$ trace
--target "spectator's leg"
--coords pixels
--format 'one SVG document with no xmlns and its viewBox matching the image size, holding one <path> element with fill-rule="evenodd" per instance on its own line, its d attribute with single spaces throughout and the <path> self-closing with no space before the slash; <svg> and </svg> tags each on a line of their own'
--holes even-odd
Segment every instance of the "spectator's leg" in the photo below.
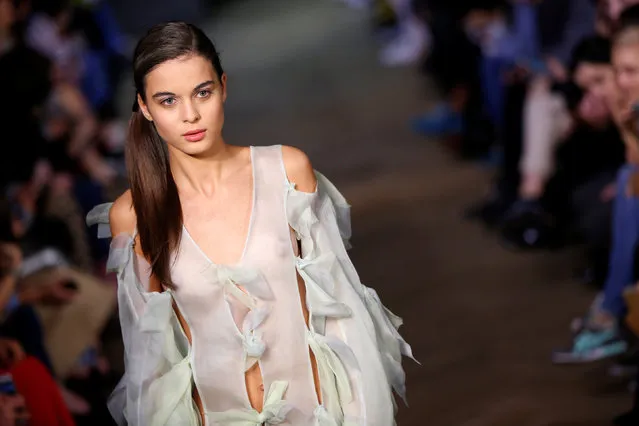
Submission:
<svg viewBox="0 0 639 426">
<path fill-rule="evenodd" d="M 625 352 L 627 348 L 627 344 L 619 334 L 618 322 L 623 320 L 625 312 L 624 290 L 629 286 L 634 284 L 635 253 L 639 239 L 639 199 L 627 193 L 628 184 L 635 171 L 635 167 L 628 165 L 622 168 L 617 179 L 617 192 L 613 209 L 613 223 L 612 248 L 609 260 L 609 270 L 605 285 L 601 302 L 594 304 L 586 319 L 584 328 L 575 337 L 572 348 L 568 351 L 559 351 L 554 354 L 554 362 L 563 363 L 594 361 L 619 355 Z"/>
<path fill-rule="evenodd" d="M 609 261 L 610 267 L 604 290 L 604 297 L 601 308 L 607 314 L 614 320 L 619 320 L 623 317 L 625 310 L 623 295 L 624 289 L 628 286 L 633 284 L 635 251 L 639 237 L 639 199 L 627 193 L 628 184 L 635 171 L 634 167 L 626 166 L 620 172 L 617 181 L 617 193 L 613 209 L 613 231 L 612 248 Z"/>
<path fill-rule="evenodd" d="M 531 87 L 526 99 L 524 110 L 524 124 L 523 151 L 520 164 L 522 177 L 521 185 L 519 189 L 519 197 L 523 199 L 535 200 L 540 198 L 544 191 L 548 178 L 554 172 L 554 154 L 557 143 L 568 133 L 571 125 L 571 120 L 563 98 L 559 95 L 550 92 L 549 86 L 545 85 L 543 81 L 537 80 Z"/>
</svg>

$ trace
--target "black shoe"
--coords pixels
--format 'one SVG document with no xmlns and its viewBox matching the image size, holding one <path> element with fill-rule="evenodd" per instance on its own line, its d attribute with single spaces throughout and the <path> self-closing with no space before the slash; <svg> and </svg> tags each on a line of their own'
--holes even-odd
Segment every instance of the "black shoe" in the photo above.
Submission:
<svg viewBox="0 0 639 426">
<path fill-rule="evenodd" d="M 555 247 L 558 243 L 558 234 L 556 225 L 553 217 L 545 211 L 537 201 L 529 201 L 521 200 L 514 203 L 505 215 L 501 224 L 500 234 L 505 244 L 510 247 L 529 250 L 544 249 Z"/>
</svg>

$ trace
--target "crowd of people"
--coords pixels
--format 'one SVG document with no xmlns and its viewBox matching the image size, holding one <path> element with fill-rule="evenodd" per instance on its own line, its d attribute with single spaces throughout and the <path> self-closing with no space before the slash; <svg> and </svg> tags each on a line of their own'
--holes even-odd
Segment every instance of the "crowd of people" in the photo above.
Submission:
<svg viewBox="0 0 639 426">
<path fill-rule="evenodd" d="M 387 66 L 417 64 L 442 90 L 442 103 L 412 120 L 410 124 L 417 134 L 443 139 L 461 158 L 477 161 L 496 169 L 496 176 L 486 198 L 469 208 L 465 217 L 487 225 L 507 246 L 525 250 L 550 250 L 570 244 L 582 247 L 585 267 L 579 277 L 602 290 L 593 302 L 569 327 L 573 339 L 568 348 L 548 355 L 555 364 L 584 363 L 607 359 L 614 360 L 610 374 L 625 375 L 635 391 L 635 407 L 613 420 L 614 425 L 639 425 L 638 367 L 639 297 L 637 250 L 639 231 L 639 0 L 473 0 L 463 1 L 415 0 L 345 0 L 350 6 L 371 8 L 377 28 L 385 34 L 389 21 L 396 30 L 380 52 L 380 62 Z"/>
<path fill-rule="evenodd" d="M 117 314 L 115 284 L 103 277 L 109 247 L 95 240 L 95 229 L 86 229 L 85 216 L 92 207 L 108 199 L 110 191 L 120 192 L 124 179 L 123 150 L 127 123 L 119 119 L 115 97 L 120 78 L 129 63 L 121 33 L 107 1 L 37 0 L 0 0 L 0 86 L 9 99 L 0 116 L 5 150 L 0 167 L 0 364 L 3 385 L 0 400 L 0 426 L 28 424 L 33 426 L 110 425 L 104 399 L 113 386 L 113 373 L 105 355 L 101 335 Z"/>
</svg>

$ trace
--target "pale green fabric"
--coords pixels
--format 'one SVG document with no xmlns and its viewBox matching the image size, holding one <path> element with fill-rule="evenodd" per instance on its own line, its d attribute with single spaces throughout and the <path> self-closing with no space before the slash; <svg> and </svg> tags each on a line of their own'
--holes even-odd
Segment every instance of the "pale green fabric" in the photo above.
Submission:
<svg viewBox="0 0 639 426">
<path fill-rule="evenodd" d="M 283 424 L 286 420 L 286 415 L 293 408 L 287 404 L 283 397 L 288 385 L 286 382 L 274 382 L 267 393 L 263 409 L 261 413 L 254 410 L 231 410 L 220 413 L 209 413 L 209 418 L 213 421 L 225 426 L 249 426 L 274 425 Z"/>
</svg>

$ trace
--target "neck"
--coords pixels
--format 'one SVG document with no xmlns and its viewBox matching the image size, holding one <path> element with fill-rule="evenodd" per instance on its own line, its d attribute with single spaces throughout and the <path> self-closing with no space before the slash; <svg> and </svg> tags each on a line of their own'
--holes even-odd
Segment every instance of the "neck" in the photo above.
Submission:
<svg viewBox="0 0 639 426">
<path fill-rule="evenodd" d="M 229 146 L 222 139 L 207 152 L 197 156 L 192 156 L 184 153 L 176 149 L 169 147 L 170 166 L 173 177 L 180 192 L 198 193 L 205 195 L 211 195 L 229 172 L 228 161 L 233 156 L 233 147 Z"/>
</svg>

